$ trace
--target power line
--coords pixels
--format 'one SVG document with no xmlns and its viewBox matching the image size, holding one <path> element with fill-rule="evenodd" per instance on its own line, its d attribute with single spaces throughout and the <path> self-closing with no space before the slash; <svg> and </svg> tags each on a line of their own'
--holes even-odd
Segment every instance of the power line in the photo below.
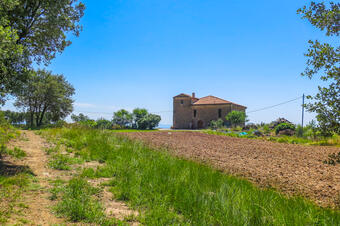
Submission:
<svg viewBox="0 0 340 226">
<path fill-rule="evenodd" d="M 295 101 L 302 98 L 302 96 L 301 95 L 300 97 L 287 101 L 274 105 L 270 106 L 255 110 L 251 111 L 249 111 L 246 113 L 251 113 L 260 111 L 265 110 L 276 107 L 282 105 Z"/>
<path fill-rule="evenodd" d="M 281 103 L 266 107 L 250 111 L 246 112 L 248 113 L 252 113 L 260 111 L 269 109 L 282 105 L 295 101 L 302 98 L 302 96 L 295 98 Z M 95 114 L 100 114 L 113 115 L 113 112 L 95 112 L 79 111 L 73 111 L 77 113 Z M 168 111 L 164 111 L 152 112 L 150 113 L 167 113 L 174 112 L 171 110 L 166 110 Z"/>
</svg>

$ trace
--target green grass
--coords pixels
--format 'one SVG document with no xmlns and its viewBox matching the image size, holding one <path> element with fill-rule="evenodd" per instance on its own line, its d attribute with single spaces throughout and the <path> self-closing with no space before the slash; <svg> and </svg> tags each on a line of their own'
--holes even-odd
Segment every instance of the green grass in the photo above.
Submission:
<svg viewBox="0 0 340 226">
<path fill-rule="evenodd" d="M 321 138 L 317 140 L 315 140 L 294 136 L 283 136 L 277 137 L 273 136 L 265 137 L 258 137 L 254 135 L 250 134 L 246 135 L 239 135 L 240 131 L 236 132 L 232 132 L 226 133 L 218 131 L 208 130 L 202 130 L 198 132 L 202 132 L 207 134 L 225 136 L 242 138 L 255 139 L 259 139 L 271 141 L 280 143 L 299 144 L 309 145 L 322 146 L 333 146 L 340 147 L 340 136 L 336 135 L 333 135 L 333 137 L 325 138 Z"/>
<path fill-rule="evenodd" d="M 64 154 L 58 153 L 56 154 L 54 154 L 48 164 L 50 168 L 60 170 L 71 170 L 71 165 L 75 164 L 79 164 L 83 163 L 83 160 L 79 158 L 70 157 L 70 156 Z"/>
<path fill-rule="evenodd" d="M 0 176 L 0 224 L 5 224 L 14 212 L 15 212 L 26 207 L 20 204 L 21 197 L 24 191 L 28 189 L 30 185 L 32 180 L 32 176 L 28 173 L 23 172 L 13 176 Z"/>
<path fill-rule="evenodd" d="M 310 202 L 300 197 L 289 198 L 275 191 L 266 189 L 260 189 L 245 180 L 221 173 L 207 166 L 190 161 L 180 159 L 172 156 L 165 151 L 152 149 L 138 142 L 131 141 L 126 138 L 107 131 L 67 129 L 45 130 L 44 134 L 56 138 L 56 142 L 61 139 L 71 140 L 75 153 L 86 156 L 92 160 L 101 160 L 106 163 L 96 170 L 83 170 L 82 177 L 108 177 L 113 179 L 107 184 L 117 198 L 126 202 L 132 207 L 140 210 L 142 214 L 138 218 L 140 222 L 149 225 L 189 224 L 194 225 L 340 225 L 340 212 L 336 210 L 321 208 Z M 78 188 L 71 185 L 69 194 L 78 194 L 78 190 L 87 185 L 83 185 Z M 90 205 L 94 216 L 96 216 L 96 205 Z M 78 211 L 71 209 L 67 209 L 64 214 Z M 61 206 L 66 209 L 69 201 Z M 71 200 L 66 194 L 66 200 Z"/>
<path fill-rule="evenodd" d="M 51 191 L 52 195 L 50 198 L 53 200 L 57 199 L 59 194 L 61 200 L 55 207 L 56 212 L 61 216 L 67 217 L 70 221 L 74 222 L 78 222 L 95 223 L 99 225 L 116 225 L 122 223 L 114 219 L 110 219 L 105 216 L 104 210 L 100 202 L 96 196 L 99 194 L 100 190 L 91 186 L 84 178 L 75 177 L 66 183 L 59 180 L 53 182 L 54 187 Z"/>
<path fill-rule="evenodd" d="M 1 151 L 3 152 L 1 153 L 6 154 L 15 158 L 19 159 L 23 158 L 27 156 L 26 152 L 21 149 L 17 147 L 12 148 L 14 149 L 9 149 L 5 147 L 7 146 L 3 146 L 4 150 Z"/>
</svg>

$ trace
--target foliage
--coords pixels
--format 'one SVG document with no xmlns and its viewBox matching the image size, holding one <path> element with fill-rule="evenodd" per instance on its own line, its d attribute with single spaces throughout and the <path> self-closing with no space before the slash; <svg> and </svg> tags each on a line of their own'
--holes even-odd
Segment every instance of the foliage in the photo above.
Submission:
<svg viewBox="0 0 340 226">
<path fill-rule="evenodd" d="M 275 127 L 275 133 L 277 134 L 281 131 L 288 129 L 293 130 L 295 130 L 295 125 L 288 123 L 282 123 L 278 125 Z"/>
<path fill-rule="evenodd" d="M 85 152 L 94 160 L 101 159 L 105 160 L 105 164 L 93 172 L 89 171 L 82 173 L 83 176 L 96 177 L 110 177 L 111 181 L 106 184 L 117 199 L 126 201 L 131 206 L 139 209 L 141 214 L 138 218 L 141 223 L 147 225 L 221 225 L 225 224 L 238 225 L 312 225 L 320 224 L 329 225 L 338 225 L 340 221 L 340 216 L 338 212 L 318 207 L 302 198 L 284 196 L 270 189 L 260 189 L 245 180 L 230 176 L 204 165 L 190 161 L 177 158 L 166 152 L 152 149 L 138 142 L 132 141 L 124 137 L 108 131 L 72 129 L 47 130 L 46 134 L 53 134 L 59 138 L 72 141 L 72 147 L 80 152 Z M 82 194 L 94 194 L 86 191 L 88 185 L 84 180 L 68 186 L 67 193 L 59 210 L 64 214 L 71 217 L 86 216 L 93 204 L 83 205 L 91 200 L 87 197 L 82 197 Z M 85 149 L 76 149 L 85 145 Z M 93 214 L 98 212 L 92 210 Z"/>
<path fill-rule="evenodd" d="M 161 117 L 158 115 L 153 114 L 149 113 L 146 109 L 139 108 L 135 108 L 137 109 L 134 109 L 132 113 L 131 113 L 126 110 L 122 109 L 114 113 L 113 119 L 113 123 L 114 127 L 118 126 L 118 128 L 116 129 L 130 128 L 142 130 L 151 129 L 153 129 L 158 126 L 159 122 L 161 121 Z"/>
<path fill-rule="evenodd" d="M 99 129 L 112 129 L 112 122 L 103 118 L 99 118 L 101 119 L 96 120 L 96 128 Z"/>
<path fill-rule="evenodd" d="M 148 111 L 146 109 L 140 108 L 135 108 L 132 113 L 133 117 L 133 128 L 137 128 L 138 129 L 142 127 L 139 124 L 140 121 L 142 121 L 142 119 L 148 115 Z"/>
<path fill-rule="evenodd" d="M 59 53 L 63 52 L 65 48 L 72 43 L 67 39 L 67 34 L 71 32 L 78 37 L 81 30 L 79 23 L 80 19 L 84 14 L 85 7 L 83 3 L 77 3 L 77 0 L 61 0 L 57 1 L 51 0 L 0 0 L 0 96 L 0 102 L 2 105 L 5 101 L 5 94 L 15 94 L 27 80 L 27 71 L 30 69 L 33 62 L 38 64 L 43 63 L 46 65 Z"/>
<path fill-rule="evenodd" d="M 87 116 L 81 113 L 78 115 L 78 116 L 74 114 L 71 115 L 71 119 L 75 122 L 84 122 L 89 120 L 91 119 Z"/>
<path fill-rule="evenodd" d="M 25 112 L 18 112 L 7 110 L 8 111 L 4 111 L 5 118 L 7 119 L 10 124 L 14 125 L 18 125 L 23 124 L 23 123 L 28 121 L 29 116 L 30 115 Z"/>
<path fill-rule="evenodd" d="M 0 225 L 7 225 L 9 220 L 12 214 L 19 213 L 24 210 L 23 205 L 20 205 L 22 198 L 23 193 L 25 192 L 31 183 L 32 179 L 32 176 L 30 172 L 22 171 L 21 173 L 20 171 L 12 175 L 5 175 L 5 171 L 0 174 Z"/>
<path fill-rule="evenodd" d="M 113 123 L 120 126 L 122 128 L 127 128 L 131 126 L 132 122 L 132 114 L 126 110 L 124 109 L 122 109 L 114 113 L 113 118 Z"/>
<path fill-rule="evenodd" d="M 159 115 L 151 114 L 148 113 L 148 114 L 142 117 L 137 120 L 136 121 L 137 129 L 143 130 L 147 129 L 151 130 L 158 126 L 159 122 L 161 121 L 161 117 Z"/>
<path fill-rule="evenodd" d="M 5 154 L 4 153 L 6 149 L 6 147 L 5 145 L 9 140 L 14 138 L 19 135 L 18 131 L 15 130 L 8 122 L 5 118 L 4 112 L 1 112 L 0 110 L 0 159 L 1 157 L 1 153 Z"/>
<path fill-rule="evenodd" d="M 224 121 L 221 119 L 219 119 L 215 121 L 213 119 L 210 123 L 210 127 L 213 129 L 218 129 L 223 127 L 224 125 Z"/>
<path fill-rule="evenodd" d="M 73 108 L 73 99 L 71 98 L 74 93 L 74 87 L 66 81 L 63 75 L 54 75 L 50 72 L 43 70 L 39 70 L 36 72 L 32 71 L 30 75 L 29 81 L 25 84 L 23 89 L 17 94 L 17 99 L 14 105 L 20 108 L 29 113 L 30 128 L 32 128 L 35 126 L 39 127 L 43 125 L 44 120 L 48 119 L 48 121 L 55 122 L 59 120 L 64 118 L 72 112 Z"/>
<path fill-rule="evenodd" d="M 15 158 L 16 158 L 20 159 L 25 157 L 27 156 L 26 152 L 21 149 L 17 147 L 12 148 L 14 149 L 9 149 L 5 146 L 4 145 L 0 147 L 1 151 L 0 149 L 0 156 L 1 158 L 1 154 L 6 154 Z"/>
<path fill-rule="evenodd" d="M 99 225 L 115 225 L 118 223 L 116 221 L 111 219 L 107 219 L 104 212 L 104 209 L 98 200 L 93 197 L 94 195 L 98 195 L 99 190 L 91 186 L 85 179 L 81 178 L 74 178 L 69 181 L 67 185 L 61 188 L 56 189 L 57 193 L 61 193 L 61 201 L 57 204 L 56 209 L 57 213 L 63 216 L 68 217 L 71 221 L 75 222 L 79 222 L 81 221 L 91 223 L 95 223 Z"/>
<path fill-rule="evenodd" d="M 329 159 L 324 161 L 325 164 L 336 165 L 336 164 L 340 164 L 340 151 L 338 154 L 334 153 L 329 155 Z"/>
<path fill-rule="evenodd" d="M 231 126 L 234 127 L 242 125 L 246 122 L 246 116 L 245 112 L 237 111 L 233 111 L 231 112 L 225 117 L 228 122 L 230 122 Z"/>
<path fill-rule="evenodd" d="M 69 170 L 71 169 L 70 165 L 77 163 L 81 162 L 80 161 L 79 159 L 73 158 L 63 154 L 57 153 L 59 154 L 55 154 L 49 162 L 49 167 L 53 168 L 51 169 L 64 170 Z"/>
<path fill-rule="evenodd" d="M 305 55 L 308 58 L 307 63 L 307 67 L 302 75 L 311 79 L 314 75 L 320 75 L 320 79 L 325 82 L 325 86 L 318 86 L 319 91 L 314 97 L 310 96 L 306 96 L 309 99 L 314 101 L 305 105 L 310 112 L 314 112 L 318 115 L 316 117 L 319 123 L 320 130 L 324 136 L 330 136 L 333 132 L 339 134 L 340 134 L 340 69 L 339 65 L 340 59 L 340 46 L 333 46 L 327 43 L 322 43 L 318 41 L 309 40 L 310 47 Z M 297 12 L 302 14 L 302 18 L 306 19 L 314 26 L 322 30 L 326 30 L 326 36 L 339 36 L 340 12 L 340 3 L 331 2 L 327 4 L 323 2 L 319 3 L 311 2 L 309 6 L 305 6 Z"/>
<path fill-rule="evenodd" d="M 244 135 L 240 135 L 240 133 L 238 132 L 229 131 L 223 132 L 217 131 L 205 130 L 204 133 L 217 135 L 233 137 L 253 139 L 262 139 L 274 142 L 284 143 L 295 144 L 316 145 L 317 146 L 335 146 L 340 147 L 340 136 L 336 135 L 334 135 L 331 137 L 317 137 L 317 139 L 311 137 L 307 137 L 285 136 L 280 137 L 270 136 L 266 137 L 258 136 L 254 136 L 250 134 Z M 309 134 L 309 132 L 311 130 L 307 130 Z"/>
</svg>

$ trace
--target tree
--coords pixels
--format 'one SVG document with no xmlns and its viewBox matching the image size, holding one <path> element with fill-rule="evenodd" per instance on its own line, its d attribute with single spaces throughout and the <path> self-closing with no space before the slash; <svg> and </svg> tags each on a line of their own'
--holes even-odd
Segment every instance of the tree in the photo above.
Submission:
<svg viewBox="0 0 340 226">
<path fill-rule="evenodd" d="M 63 119 L 73 111 L 73 99 L 71 98 L 74 94 L 74 90 L 73 86 L 66 81 L 63 75 L 55 75 L 51 74 L 51 72 L 43 70 L 38 70 L 37 72 L 31 71 L 30 75 L 29 82 L 25 84 L 23 88 L 17 95 L 17 99 L 14 105 L 20 108 L 29 113 L 30 119 L 30 126 L 32 127 L 36 126 L 39 127 L 43 124 L 43 120 L 46 119 L 46 115 L 48 115 L 51 122 L 56 122 L 61 119 Z"/>
<path fill-rule="evenodd" d="M 75 122 L 84 122 L 89 120 L 91 119 L 87 116 L 81 113 L 78 115 L 78 116 L 74 114 L 71 115 L 71 119 Z"/>
<path fill-rule="evenodd" d="M 63 52 L 65 48 L 72 43 L 67 38 L 67 34 L 71 32 L 77 37 L 82 29 L 79 22 L 84 13 L 85 7 L 83 3 L 73 0 L 0 0 L 0 94 L 2 105 L 4 101 L 5 94 L 14 94 L 28 78 L 28 72 L 33 62 L 38 64 L 43 63 L 46 65 L 59 53 Z"/>
<path fill-rule="evenodd" d="M 145 130 L 146 129 L 153 129 L 158 126 L 159 122 L 161 121 L 161 117 L 158 115 L 152 114 L 148 114 L 140 118 L 139 118 L 136 124 L 137 124 L 137 129 Z"/>
<path fill-rule="evenodd" d="M 340 46 L 333 46 L 328 43 L 322 43 L 317 40 L 315 41 L 309 40 L 310 47 L 304 56 L 308 57 L 306 70 L 302 74 L 302 76 L 306 76 L 311 79 L 314 75 L 320 75 L 320 79 L 325 82 L 324 86 L 318 86 L 318 93 L 314 96 L 307 96 L 312 102 L 305 105 L 308 111 L 316 113 L 320 129 L 323 135 L 330 135 L 334 132 L 340 135 L 340 70 L 339 66 L 340 58 Z M 326 30 L 326 36 L 339 36 L 340 30 L 340 3 L 331 2 L 328 4 L 311 2 L 309 6 L 305 6 L 297 11 L 301 14 L 303 19 L 307 19 L 310 23 L 321 30 Z"/>
<path fill-rule="evenodd" d="M 230 122 L 231 126 L 234 127 L 241 125 L 244 125 L 246 121 L 246 116 L 245 112 L 237 111 L 233 111 L 231 112 L 225 117 L 228 122 Z"/>
<path fill-rule="evenodd" d="M 3 112 L 6 118 L 10 124 L 15 125 L 23 124 L 23 123 L 28 121 L 27 113 L 23 112 L 16 112 L 8 110 Z"/>
<path fill-rule="evenodd" d="M 9 93 L 13 93 L 14 90 L 22 80 L 25 76 L 16 76 L 18 71 L 23 72 L 20 74 L 23 74 L 24 69 L 27 64 L 23 59 L 23 45 L 17 44 L 18 36 L 16 31 L 9 26 L 9 20 L 1 14 L 6 9 L 13 9 L 16 4 L 15 1 L 4 0 L 0 0 L 0 105 L 3 105 L 5 102 L 5 96 Z"/>
<path fill-rule="evenodd" d="M 101 118 L 97 120 L 96 121 L 96 128 L 101 129 L 111 129 L 112 127 L 112 122 L 106 119 L 102 118 Z"/>
<path fill-rule="evenodd" d="M 133 123 L 132 127 L 135 128 L 139 128 L 144 127 L 140 124 L 142 123 L 142 119 L 148 115 L 148 111 L 146 109 L 142 108 L 135 108 L 132 113 L 133 121 Z"/>
<path fill-rule="evenodd" d="M 147 113 L 149 112 L 145 109 L 141 108 L 137 108 L 133 110 L 133 122 L 134 120 L 133 127 L 135 128 L 143 130 L 146 129 L 153 129 L 158 126 L 159 122 L 161 121 L 161 117 L 158 115 Z"/>
<path fill-rule="evenodd" d="M 132 121 L 132 117 L 131 113 L 124 109 L 122 109 L 114 113 L 113 119 L 113 123 L 120 126 L 124 128 L 128 128 L 131 125 Z"/>
</svg>

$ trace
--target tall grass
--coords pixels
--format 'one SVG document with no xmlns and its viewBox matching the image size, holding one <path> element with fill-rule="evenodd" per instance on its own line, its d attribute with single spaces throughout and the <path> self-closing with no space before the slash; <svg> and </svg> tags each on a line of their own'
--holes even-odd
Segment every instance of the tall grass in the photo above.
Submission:
<svg viewBox="0 0 340 226">
<path fill-rule="evenodd" d="M 224 174 L 207 166 L 174 157 L 164 151 L 151 149 L 138 142 L 135 142 L 111 132 L 91 130 L 63 129 L 54 129 L 44 132 L 50 136 L 57 137 L 57 142 L 70 144 L 78 155 L 95 160 L 102 161 L 106 164 L 94 172 L 89 170 L 83 172 L 83 176 L 100 177 L 108 177 L 112 179 L 109 185 L 116 198 L 126 201 L 134 208 L 139 209 L 142 213 L 139 220 L 143 223 L 155 225 L 174 224 L 209 225 L 340 225 L 340 211 L 321 208 L 306 200 L 298 197 L 288 198 L 273 190 L 261 190 L 245 180 Z"/>
</svg>

